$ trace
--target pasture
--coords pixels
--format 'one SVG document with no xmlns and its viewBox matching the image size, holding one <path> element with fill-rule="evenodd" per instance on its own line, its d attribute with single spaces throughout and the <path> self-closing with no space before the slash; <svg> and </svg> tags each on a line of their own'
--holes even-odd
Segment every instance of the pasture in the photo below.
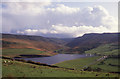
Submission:
<svg viewBox="0 0 120 79">
<path fill-rule="evenodd" d="M 36 65 L 28 63 L 21 62 L 8 60 L 6 59 L 2 59 L 3 64 L 2 65 L 2 76 L 5 77 L 109 77 L 107 76 L 112 77 L 118 77 L 118 76 L 117 74 L 109 73 L 94 72 L 82 71 L 73 70 L 69 70 L 62 68 L 53 68 L 45 66 Z M 5 62 L 6 60 L 6 64 Z"/>
</svg>

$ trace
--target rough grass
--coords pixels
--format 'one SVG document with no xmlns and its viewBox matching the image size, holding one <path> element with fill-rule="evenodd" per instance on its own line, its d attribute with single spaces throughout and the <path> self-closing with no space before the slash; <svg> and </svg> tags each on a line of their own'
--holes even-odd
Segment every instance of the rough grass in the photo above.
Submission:
<svg viewBox="0 0 120 79">
<path fill-rule="evenodd" d="M 72 60 L 66 61 L 59 63 L 55 64 L 56 66 L 69 68 L 73 68 L 79 70 L 83 68 L 84 66 L 88 66 L 89 64 L 93 62 L 97 59 L 101 57 L 102 56 L 97 56 L 95 57 L 91 57 L 83 58 Z"/>
<path fill-rule="evenodd" d="M 118 55 L 119 54 L 118 50 L 120 50 L 117 44 L 113 43 L 112 44 L 108 44 L 102 45 L 96 48 L 86 51 L 84 52 L 87 53 L 95 54 L 108 55 Z"/>
<path fill-rule="evenodd" d="M 20 49 L 13 48 L 9 48 L 7 49 L 2 49 L 2 55 L 11 56 L 15 56 L 23 54 L 28 54 L 26 55 L 35 54 L 41 54 L 46 52 L 38 50 L 28 48 Z"/>
<path fill-rule="evenodd" d="M 9 61 L 11 62 L 3 63 L 2 66 L 2 76 L 5 77 L 96 77 L 96 73 L 98 76 L 99 77 L 108 77 L 106 74 L 108 74 L 108 73 L 91 72 L 83 71 L 67 70 L 63 68 L 52 68 L 45 66 L 34 65 L 32 64 L 26 63 L 15 61 L 13 61 L 4 59 L 1 61 Z M 119 75 L 115 74 L 110 74 L 109 73 L 109 77 L 117 77 Z"/>
</svg>

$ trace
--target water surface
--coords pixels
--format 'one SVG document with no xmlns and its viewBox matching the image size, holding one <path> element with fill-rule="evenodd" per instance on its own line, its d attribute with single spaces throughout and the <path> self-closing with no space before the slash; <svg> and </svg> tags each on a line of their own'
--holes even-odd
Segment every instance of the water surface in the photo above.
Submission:
<svg viewBox="0 0 120 79">
<path fill-rule="evenodd" d="M 84 54 L 80 55 L 82 54 L 59 54 L 52 56 L 48 57 L 44 57 L 30 58 L 23 58 L 21 59 L 27 60 L 31 60 L 37 62 L 43 63 L 51 65 L 52 64 L 54 64 L 68 60 L 71 60 L 85 57 L 91 57 L 89 55 L 87 56 Z"/>
</svg>

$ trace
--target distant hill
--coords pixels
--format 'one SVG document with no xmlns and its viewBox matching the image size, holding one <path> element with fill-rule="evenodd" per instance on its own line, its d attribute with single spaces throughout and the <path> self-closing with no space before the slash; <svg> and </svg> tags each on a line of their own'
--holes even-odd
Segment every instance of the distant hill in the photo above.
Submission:
<svg viewBox="0 0 120 79">
<path fill-rule="evenodd" d="M 66 53 L 64 52 L 69 53 L 85 53 L 85 51 L 95 48 L 99 47 L 97 46 L 113 43 L 118 43 L 118 35 L 120 35 L 120 33 L 105 33 L 101 34 L 95 33 L 92 33 L 88 34 L 84 34 L 83 36 L 76 38 L 52 38 L 39 36 L 27 35 L 23 35 L 7 34 L 2 34 L 2 43 L 3 49 L 6 48 L 30 48 L 39 50 L 44 51 L 52 51 L 52 52 L 56 50 L 59 52 L 57 53 L 61 52 Z"/>
<path fill-rule="evenodd" d="M 49 41 L 54 43 L 57 44 L 61 45 L 65 45 L 73 40 L 75 38 L 56 38 L 46 37 Z"/>
<path fill-rule="evenodd" d="M 55 50 L 60 48 L 60 46 L 59 44 L 58 46 L 59 42 L 60 41 L 60 43 L 65 42 L 63 41 L 57 39 L 47 38 L 41 36 L 37 36 L 25 35 L 21 35 L 7 34 L 2 34 L 2 41 L 3 45 L 2 43 L 4 49 L 5 48 L 30 48 L 47 51 L 47 50 L 50 51 Z"/>
<path fill-rule="evenodd" d="M 101 34 L 95 33 L 89 33 L 91 34 L 86 34 L 81 37 L 76 38 L 67 44 L 65 45 L 71 48 L 67 50 L 67 51 L 79 53 L 83 53 L 87 50 L 89 50 L 97 47 L 101 45 L 112 43 L 118 43 L 118 37 L 120 34 L 120 33 L 105 33 Z"/>
</svg>

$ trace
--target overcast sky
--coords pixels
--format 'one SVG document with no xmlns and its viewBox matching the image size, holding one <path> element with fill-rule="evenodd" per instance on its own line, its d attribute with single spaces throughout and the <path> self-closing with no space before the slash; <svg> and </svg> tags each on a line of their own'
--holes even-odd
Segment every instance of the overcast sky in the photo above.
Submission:
<svg viewBox="0 0 120 79">
<path fill-rule="evenodd" d="M 2 32 L 5 33 L 26 34 L 24 35 L 36 35 L 48 37 L 58 37 L 62 38 L 77 37 L 81 36 L 86 33 L 96 33 L 113 32 L 117 32 L 118 30 L 118 23 L 117 19 L 118 15 L 118 7 L 117 3 L 111 2 L 102 2 L 104 3 L 95 2 L 89 3 L 91 2 L 52 2 L 48 1 L 50 2 L 35 2 L 37 3 L 31 2 L 32 3 L 26 2 L 14 2 L 2 3 Z"/>
</svg>

